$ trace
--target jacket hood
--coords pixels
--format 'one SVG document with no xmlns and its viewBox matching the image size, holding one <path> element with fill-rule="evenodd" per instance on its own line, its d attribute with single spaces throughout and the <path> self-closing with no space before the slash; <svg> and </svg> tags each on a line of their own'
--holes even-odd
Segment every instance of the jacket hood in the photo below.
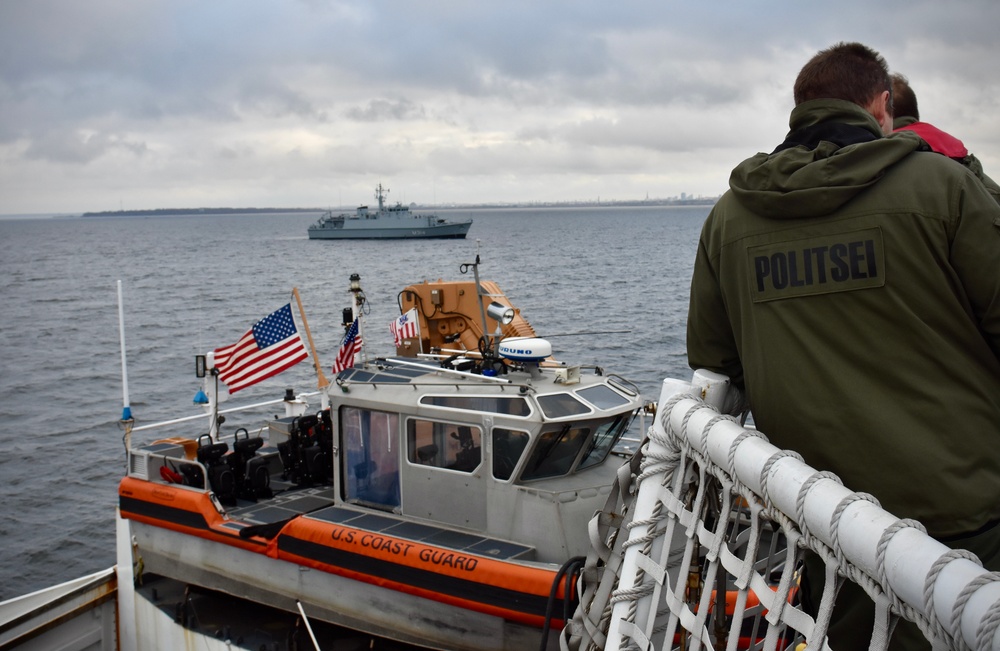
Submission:
<svg viewBox="0 0 1000 651">
<path fill-rule="evenodd" d="M 754 213 L 773 218 L 799 218 L 823 216 L 833 212 L 879 180 L 887 169 L 918 149 L 922 143 L 916 134 L 905 132 L 882 138 L 881 127 L 872 115 L 856 104 L 842 100 L 823 99 L 803 102 L 792 111 L 789 122 L 790 130 L 784 142 L 770 154 L 760 153 L 746 160 L 734 169 L 730 178 L 730 188 L 737 200 Z"/>
</svg>

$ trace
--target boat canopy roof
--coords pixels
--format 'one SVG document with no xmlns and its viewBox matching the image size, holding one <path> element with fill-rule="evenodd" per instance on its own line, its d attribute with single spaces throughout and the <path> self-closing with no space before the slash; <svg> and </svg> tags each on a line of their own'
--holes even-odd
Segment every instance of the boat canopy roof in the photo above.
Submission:
<svg viewBox="0 0 1000 651">
<path fill-rule="evenodd" d="M 364 386 L 383 387 L 410 385 L 423 387 L 422 391 L 408 391 L 395 397 L 397 404 L 416 404 L 484 414 L 501 414 L 520 418 L 537 417 L 544 421 L 587 418 L 602 413 L 617 413 L 634 409 L 638 401 L 638 393 L 635 387 L 615 376 L 586 376 L 568 385 L 558 381 L 554 368 L 544 373 L 511 372 L 502 379 L 463 373 L 455 374 L 436 365 L 387 359 L 341 371 L 336 382 L 344 388 L 356 389 Z M 439 385 L 440 391 L 430 388 Z"/>
</svg>

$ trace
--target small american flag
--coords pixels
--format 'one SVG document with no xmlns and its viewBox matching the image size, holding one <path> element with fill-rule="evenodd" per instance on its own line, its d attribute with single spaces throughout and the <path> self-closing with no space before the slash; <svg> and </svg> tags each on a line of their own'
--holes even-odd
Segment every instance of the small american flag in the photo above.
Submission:
<svg viewBox="0 0 1000 651">
<path fill-rule="evenodd" d="M 359 329 L 359 320 L 356 318 L 350 326 L 340 347 L 337 357 L 334 362 L 332 369 L 333 373 L 338 373 L 354 365 L 355 356 L 361 351 L 362 343 L 362 338 Z"/>
<path fill-rule="evenodd" d="M 412 308 L 389 324 L 390 330 L 393 336 L 394 342 L 397 348 L 402 345 L 403 340 L 418 337 L 417 314 L 416 308 Z"/>
<path fill-rule="evenodd" d="M 219 372 L 219 379 L 227 385 L 230 394 L 280 373 L 308 357 L 307 352 L 293 320 L 290 304 L 286 305 L 255 323 L 235 344 L 216 349 L 214 353 L 216 367 Z"/>
</svg>

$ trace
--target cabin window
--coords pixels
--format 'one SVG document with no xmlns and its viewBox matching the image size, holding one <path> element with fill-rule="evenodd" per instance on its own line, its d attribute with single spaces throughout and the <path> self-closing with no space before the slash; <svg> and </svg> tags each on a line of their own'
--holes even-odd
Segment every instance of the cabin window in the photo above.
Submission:
<svg viewBox="0 0 1000 651">
<path fill-rule="evenodd" d="M 582 389 L 576 392 L 581 397 L 588 402 L 598 408 L 605 410 L 617 408 L 628 403 L 626 398 L 606 385 L 602 384 Z"/>
<path fill-rule="evenodd" d="M 630 419 L 628 414 L 622 414 L 615 418 L 605 421 L 597 427 L 589 449 L 577 468 L 582 469 L 596 465 L 604 461 L 615 444 L 627 429 Z"/>
<path fill-rule="evenodd" d="M 410 463 L 469 473 L 473 471 L 479 466 L 482 455 L 482 433 L 480 427 L 411 418 L 407 420 L 407 458 Z"/>
<path fill-rule="evenodd" d="M 530 480 L 565 475 L 570 471 L 582 447 L 587 441 L 591 431 L 590 427 L 580 427 L 570 422 L 559 428 L 544 431 L 539 438 L 521 476 L 521 480 Z"/>
<path fill-rule="evenodd" d="M 526 400 L 520 397 L 469 395 L 471 396 L 425 396 L 420 399 L 421 404 L 470 411 L 504 414 L 504 415 L 525 417 L 530 414 L 530 408 Z"/>
<path fill-rule="evenodd" d="M 344 482 L 342 488 L 345 499 L 390 510 L 400 505 L 399 472 L 399 415 L 394 413 L 348 407 L 341 407 L 340 413 L 341 444 Z"/>
<path fill-rule="evenodd" d="M 592 409 L 570 393 L 559 393 L 547 395 L 537 397 L 538 402 L 545 416 L 551 419 L 590 413 Z"/>
<path fill-rule="evenodd" d="M 510 479 L 529 441 L 529 436 L 527 432 L 517 431 L 501 428 L 493 428 L 492 433 L 492 441 L 493 477 L 505 481 Z"/>
</svg>

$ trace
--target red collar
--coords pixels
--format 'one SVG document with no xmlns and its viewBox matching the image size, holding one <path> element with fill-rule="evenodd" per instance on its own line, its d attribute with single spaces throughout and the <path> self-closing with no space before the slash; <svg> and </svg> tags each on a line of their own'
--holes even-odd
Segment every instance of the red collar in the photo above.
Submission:
<svg viewBox="0 0 1000 651">
<path fill-rule="evenodd" d="M 952 158 L 963 158 L 968 155 L 968 151 L 961 140 L 925 122 L 914 122 L 914 123 L 895 129 L 896 132 L 906 130 L 915 132 L 930 146 L 932 150 Z"/>
</svg>

